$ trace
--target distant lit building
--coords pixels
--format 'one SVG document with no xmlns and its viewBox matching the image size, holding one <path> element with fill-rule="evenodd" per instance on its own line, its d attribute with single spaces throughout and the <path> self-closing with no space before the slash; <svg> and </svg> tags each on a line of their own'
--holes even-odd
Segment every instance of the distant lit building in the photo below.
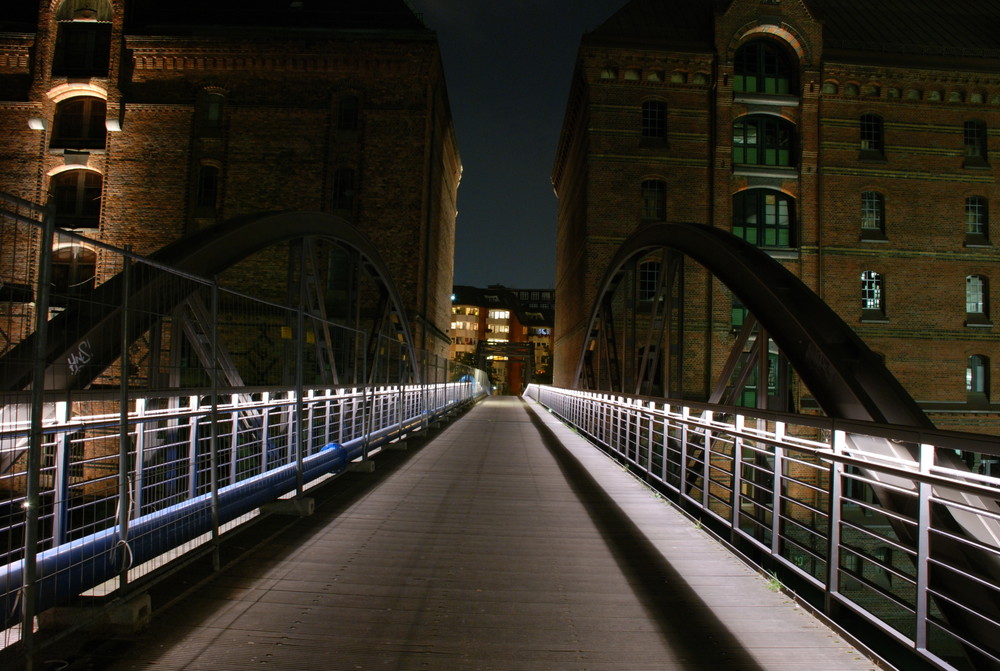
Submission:
<svg viewBox="0 0 1000 671">
<path fill-rule="evenodd" d="M 1000 305 L 991 285 L 999 282 L 997 133 L 1000 128 L 1000 5 L 994 0 L 963 0 L 960 11 L 942 11 L 940 3 L 899 0 L 859 3 L 826 0 L 633 0 L 582 39 L 552 179 L 559 199 L 557 247 L 556 385 L 573 385 L 598 287 L 611 256 L 628 236 L 650 222 L 694 222 L 722 228 L 762 248 L 798 276 L 858 332 L 941 428 L 1000 433 L 1000 339 L 994 324 Z M 745 311 L 724 288 L 700 293 L 690 283 L 685 290 L 691 331 L 686 334 L 681 371 L 721 370 Z M 706 375 L 692 375 L 676 384 L 677 392 L 690 399 L 707 398 Z M 652 260 L 637 272 L 638 293 L 655 286 L 657 268 Z M 798 389 L 792 400 L 797 407 L 809 402 L 807 390 Z"/>
<path fill-rule="evenodd" d="M 451 355 L 453 359 L 488 367 L 494 384 L 501 393 L 520 393 L 529 381 L 551 383 L 552 339 L 554 319 L 553 293 L 551 289 L 510 289 L 496 284 L 485 289 L 457 285 L 453 292 L 451 335 Z M 532 364 L 534 369 L 526 370 L 526 366 Z"/>
</svg>

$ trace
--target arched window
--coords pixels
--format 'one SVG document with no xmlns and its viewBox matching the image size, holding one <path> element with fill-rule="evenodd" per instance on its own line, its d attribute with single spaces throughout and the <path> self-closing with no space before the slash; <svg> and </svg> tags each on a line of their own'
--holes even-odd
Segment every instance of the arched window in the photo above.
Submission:
<svg viewBox="0 0 1000 671">
<path fill-rule="evenodd" d="M 769 40 L 757 40 L 745 44 L 736 51 L 734 65 L 734 88 L 736 92 L 771 94 L 792 94 L 794 90 L 794 73 L 791 60 L 786 51 L 777 44 Z"/>
<path fill-rule="evenodd" d="M 94 149 L 103 149 L 106 145 L 106 103 L 103 99 L 91 96 L 79 96 L 64 100 L 57 105 L 54 128 L 51 143 L 51 148 Z"/>
<path fill-rule="evenodd" d="M 642 211 L 642 219 L 653 221 L 666 221 L 666 186 L 664 182 L 660 180 L 644 180 L 641 185 Z"/>
<path fill-rule="evenodd" d="M 103 180 L 101 174 L 90 170 L 78 169 L 62 172 L 52 177 L 51 184 L 51 191 L 55 209 L 55 222 L 57 226 L 65 228 L 97 228 L 99 224 Z"/>
<path fill-rule="evenodd" d="M 876 239 L 885 239 L 885 207 L 883 194 L 875 191 L 864 191 L 861 195 L 861 232 L 863 238 Z"/>
<path fill-rule="evenodd" d="M 966 373 L 966 390 L 970 400 L 987 400 L 989 392 L 989 361 L 988 357 L 981 355 L 972 355 L 968 357 Z"/>
<path fill-rule="evenodd" d="M 57 27 L 57 36 L 52 71 L 52 75 L 77 78 L 94 77 L 107 77 L 109 72 L 110 56 L 111 21 L 112 15 L 110 4 L 107 0 L 63 0 L 56 13 Z"/>
<path fill-rule="evenodd" d="M 796 246 L 793 223 L 794 219 L 794 200 L 781 192 L 768 189 L 749 189 L 738 193 L 734 196 L 733 217 L 733 234 L 752 244 L 763 247 L 777 247 L 786 248 Z"/>
<path fill-rule="evenodd" d="M 637 279 L 637 296 L 640 301 L 649 301 L 655 298 L 660 285 L 661 264 L 657 261 L 645 261 L 638 266 Z"/>
<path fill-rule="evenodd" d="M 865 114 L 860 117 L 859 126 L 859 131 L 860 149 L 863 155 L 874 157 L 882 157 L 884 154 L 884 139 L 883 122 L 882 117 L 872 114 Z"/>
<path fill-rule="evenodd" d="M 650 100 L 642 102 L 641 129 L 641 136 L 644 141 L 661 141 L 666 139 L 666 105 L 663 101 Z"/>
<path fill-rule="evenodd" d="M 964 133 L 965 165 L 985 165 L 987 162 L 987 131 L 985 122 L 976 120 L 964 122 Z"/>
<path fill-rule="evenodd" d="M 355 171 L 349 168 L 340 168 L 334 172 L 332 205 L 333 209 L 344 210 L 353 210 L 355 194 Z"/>
<path fill-rule="evenodd" d="M 972 325 L 976 324 L 983 325 L 989 324 L 989 291 L 988 278 L 980 275 L 968 275 L 966 279 L 966 325 Z"/>
<path fill-rule="evenodd" d="M 795 130 L 794 125 L 782 118 L 768 115 L 752 115 L 739 118 L 734 122 L 733 141 L 733 164 L 777 166 L 794 166 L 793 150 Z"/>
<path fill-rule="evenodd" d="M 65 306 L 74 298 L 86 295 L 94 288 L 96 271 L 96 252 L 81 245 L 72 245 L 55 251 L 52 258 L 51 277 L 52 288 L 51 303 L 55 306 Z"/>
<path fill-rule="evenodd" d="M 883 276 L 878 272 L 868 270 L 861 272 L 861 297 L 862 319 L 885 319 L 885 297 Z"/>
<path fill-rule="evenodd" d="M 338 130 L 350 131 L 357 130 L 359 122 L 359 100 L 357 96 L 350 95 L 342 97 L 339 101 L 337 113 L 337 126 Z"/>
</svg>

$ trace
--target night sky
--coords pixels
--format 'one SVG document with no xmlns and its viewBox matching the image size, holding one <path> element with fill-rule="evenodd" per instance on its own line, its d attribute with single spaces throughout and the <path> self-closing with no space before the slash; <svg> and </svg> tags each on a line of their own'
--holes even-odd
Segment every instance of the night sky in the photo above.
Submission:
<svg viewBox="0 0 1000 671">
<path fill-rule="evenodd" d="M 464 168 L 458 199 L 455 283 L 483 287 L 494 284 L 520 288 L 554 288 L 556 204 L 550 177 L 577 52 L 582 34 L 594 29 L 626 4 L 627 0 L 508 0 L 504 2 L 482 2 L 478 0 L 411 0 L 411 5 L 437 34 L 442 53 L 450 101 Z"/>
</svg>

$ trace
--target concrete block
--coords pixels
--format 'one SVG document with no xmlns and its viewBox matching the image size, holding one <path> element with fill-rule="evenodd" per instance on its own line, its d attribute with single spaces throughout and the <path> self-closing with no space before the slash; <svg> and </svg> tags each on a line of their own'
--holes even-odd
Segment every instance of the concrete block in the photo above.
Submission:
<svg viewBox="0 0 1000 671">
<path fill-rule="evenodd" d="M 128 600 L 107 602 L 95 600 L 93 604 L 86 603 L 70 606 L 60 606 L 48 609 L 38 615 L 39 628 L 46 630 L 62 630 L 72 628 L 78 628 L 88 632 L 116 635 L 134 634 L 149 625 L 152 613 L 151 595 L 144 593 L 128 597 Z"/>
<path fill-rule="evenodd" d="M 374 472 L 375 468 L 375 462 L 372 460 L 364 460 L 360 461 L 349 462 L 347 469 L 348 471 L 366 473 Z"/>
<path fill-rule="evenodd" d="M 305 517 L 313 514 L 315 507 L 315 500 L 310 497 L 298 497 L 290 499 L 282 499 L 270 502 L 265 504 L 260 507 L 261 513 L 269 513 Z"/>
</svg>

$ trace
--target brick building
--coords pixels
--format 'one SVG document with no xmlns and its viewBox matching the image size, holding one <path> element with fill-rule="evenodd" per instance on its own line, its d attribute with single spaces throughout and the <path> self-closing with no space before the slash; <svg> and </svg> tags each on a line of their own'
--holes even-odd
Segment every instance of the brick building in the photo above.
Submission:
<svg viewBox="0 0 1000 671">
<path fill-rule="evenodd" d="M 969 0 L 943 8 L 931 0 L 678 0 L 633 0 L 582 39 L 552 180 L 559 197 L 555 384 L 572 385 L 599 282 L 612 255 L 626 237 L 649 221 L 685 221 L 721 227 L 765 249 L 812 288 L 877 352 L 939 427 L 1000 434 L 996 385 L 1000 339 L 993 323 L 998 307 L 989 282 L 999 282 L 996 217 L 989 206 L 1000 197 L 995 170 L 1000 141 L 1000 6 L 991 0 Z M 731 296 L 718 285 L 698 293 L 688 281 L 686 301 L 698 300 L 696 335 L 704 353 L 700 362 L 689 352 L 684 362 L 719 371 L 741 312 Z M 707 389 L 694 384 L 683 391 L 690 398 L 707 398 Z M 799 389 L 795 401 L 801 407 L 809 392 Z"/>
<path fill-rule="evenodd" d="M 461 362 L 486 367 L 498 392 L 506 394 L 520 394 L 529 382 L 548 384 L 552 381 L 552 354 L 554 315 L 553 293 L 551 289 L 512 289 L 497 284 L 484 289 L 467 286 L 455 286 L 453 296 L 451 331 L 451 358 Z M 532 362 L 534 367 L 531 371 L 525 370 Z"/>
<path fill-rule="evenodd" d="M 159 3 L 146 0 L 10 0 L 0 16 L 0 190 L 39 203 L 54 199 L 58 226 L 115 246 L 127 245 L 145 255 L 191 232 L 245 214 L 291 210 L 335 214 L 363 231 L 378 248 L 410 314 L 416 345 L 444 354 L 448 341 L 457 189 L 461 170 L 436 36 L 402 0 L 340 2 L 272 0 Z M 109 276 L 95 250 L 78 243 L 56 245 L 56 282 L 68 288 L 93 286 Z M 27 281 L 8 265 L 4 282 L 17 285 Z"/>
</svg>

